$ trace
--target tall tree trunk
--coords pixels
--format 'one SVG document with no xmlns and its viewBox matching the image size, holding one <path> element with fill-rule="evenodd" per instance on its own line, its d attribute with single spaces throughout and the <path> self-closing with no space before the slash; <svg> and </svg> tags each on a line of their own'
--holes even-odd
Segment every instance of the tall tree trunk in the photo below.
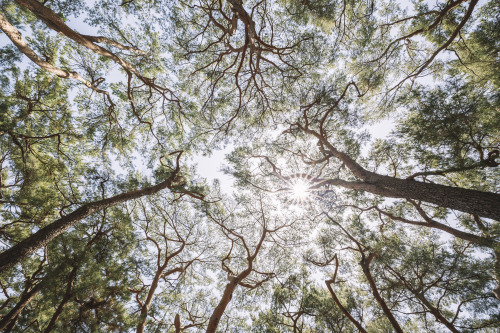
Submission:
<svg viewBox="0 0 500 333">
<path fill-rule="evenodd" d="M 145 302 L 141 309 L 141 311 L 139 319 L 139 323 L 137 327 L 137 333 L 143 333 L 146 325 L 147 320 L 147 316 L 153 299 L 154 294 L 163 271 L 164 270 L 158 270 L 153 280 L 150 288 Z"/>
<path fill-rule="evenodd" d="M 498 248 L 494 251 L 495 253 L 494 273 L 494 274 L 497 285 L 495 289 L 493 291 L 494 296 L 500 301 L 500 248 Z"/>
<path fill-rule="evenodd" d="M 4 331 L 8 332 L 13 329 L 18 317 L 21 312 L 31 301 L 38 293 L 41 289 L 42 290 L 48 278 L 46 277 L 40 282 L 30 290 L 22 295 L 19 301 L 10 312 L 5 315 L 0 322 L 0 331 Z"/>
<path fill-rule="evenodd" d="M 259 252 L 265 239 L 266 235 L 269 231 L 264 222 L 262 233 L 259 241 L 252 255 L 251 256 L 250 251 L 242 236 L 237 234 L 233 230 L 223 226 L 221 223 L 217 223 L 229 233 L 243 240 L 243 245 L 248 255 L 246 259 L 248 264 L 247 268 L 237 275 L 235 276 L 228 272 L 228 277 L 229 283 L 225 287 L 223 294 L 218 304 L 211 315 L 206 331 L 206 333 L 215 333 L 221 318 L 227 306 L 231 300 L 234 291 L 239 284 L 253 272 L 253 263 Z M 226 258 L 228 258 L 231 251 L 230 251 Z"/>
<path fill-rule="evenodd" d="M 472 214 L 476 214 L 480 216 L 494 219 L 500 221 L 500 194 L 460 188 L 431 183 L 427 183 L 411 180 L 402 179 L 374 174 L 372 183 L 376 186 L 381 188 L 385 191 L 388 191 L 392 197 L 407 198 L 426 202 Z"/>
<path fill-rule="evenodd" d="M 218 325 L 223 314 L 227 306 L 231 300 L 234 291 L 238 285 L 240 281 L 241 281 L 251 273 L 252 269 L 250 268 L 241 273 L 235 277 L 231 277 L 229 282 L 226 286 L 223 293 L 222 297 L 220 301 L 214 310 L 209 320 L 208 326 L 206 332 L 207 333 L 215 333 Z"/>
<path fill-rule="evenodd" d="M 369 269 L 370 262 L 375 257 L 375 253 L 370 254 L 367 259 L 362 252 L 362 259 L 360 262 L 363 272 L 369 283 L 372 293 L 379 304 L 394 328 L 397 333 L 403 333 L 403 331 L 389 308 L 380 294 L 373 278 Z"/>
<path fill-rule="evenodd" d="M 316 180 L 316 184 L 311 188 L 321 188 L 322 186 L 329 185 L 339 186 L 350 189 L 368 192 L 386 197 L 410 199 L 427 202 L 443 207 L 453 209 L 472 214 L 500 221 L 500 194 L 460 188 L 430 183 L 425 183 L 417 181 L 391 177 L 370 172 L 367 173 L 362 181 L 347 181 L 339 179 Z"/>
<path fill-rule="evenodd" d="M 355 325 L 359 332 L 363 333 L 367 333 L 367 332 L 362 326 L 347 310 L 342 304 L 333 290 L 332 286 L 330 285 L 334 283 L 334 280 L 326 280 L 325 282 L 330 293 L 334 301 L 337 305 L 343 314 Z"/>
<path fill-rule="evenodd" d="M 175 333 L 180 333 L 181 331 L 181 325 L 180 314 L 176 314 L 175 319 L 174 317 L 174 321 Z"/>
<path fill-rule="evenodd" d="M 166 188 L 170 188 L 177 180 L 178 168 L 168 179 L 156 185 L 139 190 L 123 193 L 110 198 L 104 199 L 87 204 L 77 209 L 71 213 L 53 222 L 14 246 L 0 254 L 0 273 L 18 263 L 25 258 L 33 253 L 40 248 L 46 245 L 53 239 L 74 225 L 78 222 L 94 213 L 116 205 L 120 203 L 156 193 Z"/>
<path fill-rule="evenodd" d="M 59 318 L 65 306 L 71 297 L 74 283 L 75 280 L 78 267 L 74 267 L 70 273 L 67 284 L 66 291 L 61 301 L 53 315 L 49 323 L 46 328 L 45 327 L 44 333 L 48 333 L 52 331 L 55 326 L 55 324 Z"/>
<path fill-rule="evenodd" d="M 440 206 L 500 221 L 500 194 L 460 188 L 430 183 L 425 183 L 413 180 L 396 178 L 378 174 L 365 169 L 347 154 L 336 149 L 328 140 L 325 135 L 305 127 L 298 125 L 303 131 L 316 137 L 319 141 L 327 150 L 330 155 L 339 159 L 351 171 L 354 176 L 360 180 L 352 182 L 339 179 L 318 180 L 312 188 L 319 188 L 327 184 L 341 186 L 346 188 L 360 190 L 387 197 L 411 199 L 432 203 Z"/>
</svg>

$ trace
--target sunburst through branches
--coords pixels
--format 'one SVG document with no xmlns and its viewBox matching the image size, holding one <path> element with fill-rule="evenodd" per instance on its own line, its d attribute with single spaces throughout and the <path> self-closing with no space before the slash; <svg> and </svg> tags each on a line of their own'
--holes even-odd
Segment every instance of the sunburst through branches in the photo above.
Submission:
<svg viewBox="0 0 500 333">
<path fill-rule="evenodd" d="M 293 197 L 297 200 L 304 200 L 308 197 L 309 193 L 308 191 L 309 187 L 307 183 L 306 184 L 303 180 L 299 180 L 294 185 L 293 183 L 292 192 Z"/>
<path fill-rule="evenodd" d="M 331 196 L 336 197 L 335 192 L 329 189 L 327 185 L 320 186 L 322 180 L 307 174 L 298 174 L 293 176 L 287 177 L 285 179 L 287 187 L 283 189 L 287 192 L 287 200 L 291 201 L 294 204 L 299 204 L 301 205 L 312 202 L 314 200 L 331 200 Z M 328 197 L 325 196 L 329 193 Z"/>
<path fill-rule="evenodd" d="M 305 177 L 297 177 L 290 180 L 289 185 L 289 193 L 293 202 L 296 203 L 304 203 L 311 198 L 311 189 L 312 183 Z"/>
</svg>

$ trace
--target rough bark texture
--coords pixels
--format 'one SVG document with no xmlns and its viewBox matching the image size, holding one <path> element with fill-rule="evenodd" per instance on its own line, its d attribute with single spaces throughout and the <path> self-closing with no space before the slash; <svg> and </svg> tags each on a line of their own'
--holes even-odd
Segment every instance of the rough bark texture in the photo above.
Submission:
<svg viewBox="0 0 500 333">
<path fill-rule="evenodd" d="M 0 272 L 1 272 L 13 266 L 24 258 L 35 252 L 40 248 L 47 245 L 50 241 L 74 225 L 81 220 L 96 212 L 100 211 L 118 204 L 127 201 L 156 193 L 165 188 L 171 187 L 177 175 L 176 171 L 172 176 L 157 185 L 134 191 L 123 193 L 110 198 L 97 201 L 87 204 L 77 209 L 71 213 L 53 222 L 21 242 L 0 254 Z"/>
<path fill-rule="evenodd" d="M 410 198 L 416 200 L 432 203 L 441 206 L 480 216 L 494 219 L 500 221 L 500 194 L 460 188 L 430 183 L 426 183 L 373 174 L 369 177 L 372 178 L 371 183 L 389 194 L 389 196 L 401 198 Z"/>
<path fill-rule="evenodd" d="M 431 203 L 439 206 L 456 210 L 500 221 L 500 194 L 460 188 L 431 183 L 427 183 L 411 180 L 396 178 L 370 172 L 360 181 L 347 181 L 339 179 L 331 179 L 318 182 L 313 188 L 319 188 L 326 185 L 340 186 L 350 189 L 364 191 L 379 195 L 386 197 L 410 199 Z"/>
<path fill-rule="evenodd" d="M 443 207 L 453 209 L 472 214 L 500 221 L 500 194 L 460 188 L 430 183 L 425 183 L 413 180 L 396 178 L 378 174 L 367 170 L 348 155 L 336 149 L 328 140 L 325 135 L 305 127 L 298 125 L 303 131 L 316 137 L 330 155 L 339 159 L 351 171 L 354 176 L 360 180 L 352 182 L 339 179 L 319 180 L 313 188 L 318 188 L 327 184 L 334 185 L 356 190 L 360 190 L 387 197 L 411 199 L 431 203 Z"/>
</svg>

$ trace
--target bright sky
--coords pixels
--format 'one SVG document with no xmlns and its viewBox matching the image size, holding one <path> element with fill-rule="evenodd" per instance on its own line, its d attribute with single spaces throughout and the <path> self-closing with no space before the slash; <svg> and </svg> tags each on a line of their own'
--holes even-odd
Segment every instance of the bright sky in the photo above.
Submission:
<svg viewBox="0 0 500 333">
<path fill-rule="evenodd" d="M 234 181 L 231 176 L 225 174 L 220 170 L 226 165 L 225 156 L 233 150 L 233 145 L 229 145 L 223 150 L 215 151 L 209 156 L 205 156 L 201 153 L 194 156 L 190 162 L 197 164 L 197 171 L 198 175 L 206 179 L 211 184 L 215 179 L 219 179 L 221 190 L 228 194 L 233 192 L 233 187 Z M 394 121 L 386 119 L 366 128 L 371 135 L 372 140 L 386 138 L 394 127 Z M 83 34 L 96 35 L 98 34 L 97 30 L 84 22 L 85 14 L 78 17 L 70 17 L 68 23 L 71 27 Z M 121 79 L 118 71 L 105 78 L 107 82 L 112 82 Z M 10 44 L 10 42 L 3 33 L 0 37 L 0 46 Z M 121 167 L 115 162 L 112 168 L 116 168 L 115 172 L 120 173 Z M 23 57 L 23 63 L 27 65 L 28 61 L 26 57 Z M 369 144 L 364 149 L 363 153 L 366 155 Z M 24 38 L 30 35 L 25 32 L 22 32 Z M 406 5 L 406 0 L 401 2 Z M 88 5 L 92 5 L 91 0 Z"/>
</svg>

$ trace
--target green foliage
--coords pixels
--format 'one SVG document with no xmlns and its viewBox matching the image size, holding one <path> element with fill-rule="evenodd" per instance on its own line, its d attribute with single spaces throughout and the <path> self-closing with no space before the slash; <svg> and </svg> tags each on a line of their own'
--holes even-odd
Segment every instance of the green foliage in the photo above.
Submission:
<svg viewBox="0 0 500 333">
<path fill-rule="evenodd" d="M 448 329 L 469 332 L 491 332 L 499 328 L 500 228 L 498 221 L 471 212 L 466 201 L 462 211 L 450 209 L 445 196 L 433 204 L 411 197 L 412 184 L 479 190 L 493 196 L 500 192 L 500 93 L 500 8 L 498 1 L 412 2 L 333 0 L 210 0 L 36 1 L 0 2 L 0 15 L 21 34 L 29 49 L 7 35 L 12 28 L 4 23 L 0 53 L 0 249 L 31 245 L 30 236 L 46 230 L 86 204 L 99 202 L 103 206 L 21 260 L 15 267 L 0 272 L 0 322 L 9 319 L 14 331 L 38 332 L 47 330 L 54 317 L 53 332 L 133 332 L 146 317 L 146 332 L 176 332 L 174 321 L 178 314 L 183 331 L 205 331 L 215 308 L 225 305 L 216 330 L 238 332 L 356 332 L 358 324 L 368 332 L 394 332 L 384 301 L 404 332 L 440 332 Z M 233 147 L 223 171 L 235 180 L 233 192 L 224 194 L 218 181 L 209 186 L 203 176 L 205 165 L 195 163 L 198 156 L 207 155 L 223 147 Z M 106 205 L 113 196 L 129 197 L 170 179 L 168 189 L 114 205 Z M 34 295 L 16 318 L 9 318 L 9 312 L 34 290 Z M 369 136 L 388 118 L 395 124 L 373 139 Z M 395 177 L 403 185 L 405 195 L 393 193 Z M 304 193 L 294 193 L 299 181 Z"/>
<path fill-rule="evenodd" d="M 410 143 L 412 149 L 415 153 L 414 157 L 426 165 L 438 168 L 462 167 L 488 159 L 488 155 L 499 148 L 498 142 L 500 123 L 500 117 L 497 111 L 499 104 L 499 98 L 497 94 L 487 90 L 477 90 L 462 81 L 458 80 L 450 82 L 445 86 L 432 90 L 421 88 L 415 91 L 402 102 L 409 109 L 398 128 L 396 135 Z M 496 163 L 492 160 L 490 165 L 486 161 L 484 166 L 492 166 Z"/>
</svg>

